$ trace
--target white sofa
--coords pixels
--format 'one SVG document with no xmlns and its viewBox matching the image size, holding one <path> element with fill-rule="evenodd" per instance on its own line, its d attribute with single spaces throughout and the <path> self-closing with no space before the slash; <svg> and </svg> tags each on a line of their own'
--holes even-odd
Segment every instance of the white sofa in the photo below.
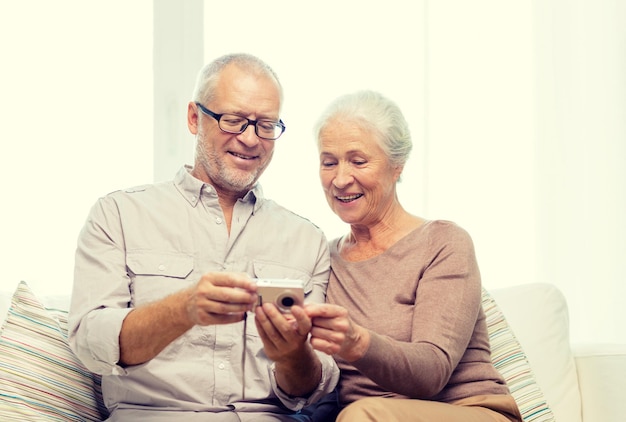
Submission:
<svg viewBox="0 0 626 422">
<path fill-rule="evenodd" d="M 626 422 L 626 344 L 582 344 L 570 345 L 568 308 L 564 296 L 554 285 L 535 283 L 490 291 L 523 348 L 539 386 L 542 390 L 558 422 Z"/>
<path fill-rule="evenodd" d="M 483 304 L 487 314 L 492 342 L 492 358 L 507 380 L 527 422 L 557 421 L 562 422 L 626 422 L 626 345 L 570 345 L 567 306 L 563 295 L 553 285 L 536 283 L 483 292 Z M 0 315 L 6 315 L 0 334 L 0 421 L 102 420 L 103 410 L 100 400 L 98 378 L 87 372 L 75 359 L 65 341 L 68 297 L 38 297 L 22 282 L 16 291 L 0 293 Z"/>
</svg>

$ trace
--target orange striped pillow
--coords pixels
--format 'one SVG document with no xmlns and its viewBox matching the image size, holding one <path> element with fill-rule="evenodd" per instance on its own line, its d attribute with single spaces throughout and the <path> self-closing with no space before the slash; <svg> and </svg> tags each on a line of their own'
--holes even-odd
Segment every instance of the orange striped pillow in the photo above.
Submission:
<svg viewBox="0 0 626 422">
<path fill-rule="evenodd" d="M 0 420 L 25 420 L 102 421 L 106 411 L 102 403 L 99 377 L 91 373 L 83 366 L 70 349 L 67 340 L 67 310 L 47 309 L 32 292 L 25 282 L 21 282 L 14 294 L 10 308 L 0 334 Z"/>
<path fill-rule="evenodd" d="M 503 314 L 487 290 L 483 288 L 482 297 L 482 305 L 485 312 L 487 325 L 491 347 L 491 357 L 494 365 L 504 377 L 511 393 L 515 400 L 525 422 L 554 422 L 555 418 L 545 399 L 544 395 L 536 381 L 528 360 L 521 346 L 507 322 Z"/>
</svg>

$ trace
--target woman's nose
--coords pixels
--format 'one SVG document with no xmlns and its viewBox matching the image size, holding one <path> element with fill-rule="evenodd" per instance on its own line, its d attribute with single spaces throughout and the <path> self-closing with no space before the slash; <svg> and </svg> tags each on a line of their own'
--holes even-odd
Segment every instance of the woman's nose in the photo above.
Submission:
<svg viewBox="0 0 626 422">
<path fill-rule="evenodd" d="M 338 165 L 336 171 L 335 177 L 333 179 L 333 184 L 336 188 L 343 189 L 354 181 L 351 170 L 348 166 Z"/>
</svg>

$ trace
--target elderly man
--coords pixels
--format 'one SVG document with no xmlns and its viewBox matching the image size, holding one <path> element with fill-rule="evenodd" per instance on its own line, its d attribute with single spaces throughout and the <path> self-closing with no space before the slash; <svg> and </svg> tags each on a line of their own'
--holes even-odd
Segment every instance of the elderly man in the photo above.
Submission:
<svg viewBox="0 0 626 422">
<path fill-rule="evenodd" d="M 97 201 L 90 213 L 78 241 L 70 322 L 70 342 L 75 353 L 91 371 L 102 375 L 103 397 L 112 421 L 274 421 L 307 420 L 297 412 L 333 390 L 340 374 L 331 356 L 313 350 L 308 339 L 311 323 L 302 306 L 294 305 L 287 314 L 268 302 L 256 307 L 258 296 L 254 278 L 291 279 L 303 281 L 306 302 L 324 302 L 329 270 L 328 246 L 323 233 L 314 225 L 264 197 L 257 181 L 272 159 L 275 142 L 286 129 L 280 117 L 282 88 L 275 73 L 260 59 L 244 54 L 222 56 L 201 70 L 188 110 L 187 125 L 196 139 L 195 164 L 181 168 L 173 181 L 113 192 Z"/>
</svg>

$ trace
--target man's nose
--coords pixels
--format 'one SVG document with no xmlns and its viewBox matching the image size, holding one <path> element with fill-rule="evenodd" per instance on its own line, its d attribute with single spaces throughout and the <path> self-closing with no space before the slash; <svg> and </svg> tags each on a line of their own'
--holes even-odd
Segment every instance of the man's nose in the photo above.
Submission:
<svg viewBox="0 0 626 422">
<path fill-rule="evenodd" d="M 249 124 L 242 133 L 238 135 L 238 139 L 247 146 L 252 147 L 256 145 L 260 142 L 260 138 L 257 135 L 255 125 Z"/>
</svg>

